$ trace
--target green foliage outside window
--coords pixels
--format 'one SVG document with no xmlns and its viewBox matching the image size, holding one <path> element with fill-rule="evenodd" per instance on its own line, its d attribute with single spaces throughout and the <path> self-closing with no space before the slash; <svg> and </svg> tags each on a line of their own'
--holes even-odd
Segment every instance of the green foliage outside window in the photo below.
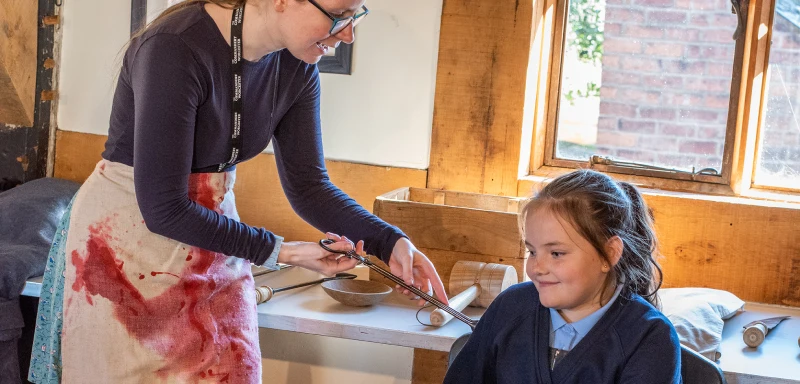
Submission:
<svg viewBox="0 0 800 384">
<path fill-rule="evenodd" d="M 567 41 L 569 47 L 577 51 L 579 60 L 596 65 L 601 63 L 603 52 L 603 9 L 605 5 L 605 0 L 569 0 L 568 22 L 570 27 L 568 31 Z M 595 82 L 588 82 L 585 89 L 571 90 L 564 92 L 565 98 L 572 104 L 576 98 L 600 97 L 600 88 Z"/>
<path fill-rule="evenodd" d="M 605 0 L 571 0 L 569 3 L 569 14 L 568 18 L 571 26 L 571 39 L 569 39 L 569 45 L 577 49 L 579 58 L 585 62 L 589 62 L 596 64 L 600 63 L 603 52 L 603 32 L 602 27 L 603 23 L 602 16 L 602 11 L 605 5 Z"/>
</svg>

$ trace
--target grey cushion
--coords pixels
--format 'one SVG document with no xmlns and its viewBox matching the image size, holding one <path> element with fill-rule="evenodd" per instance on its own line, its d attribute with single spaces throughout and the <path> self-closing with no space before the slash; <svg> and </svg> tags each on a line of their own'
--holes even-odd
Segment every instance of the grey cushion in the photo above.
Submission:
<svg viewBox="0 0 800 384">
<path fill-rule="evenodd" d="M 57 226 L 71 199 L 81 185 L 74 182 L 52 178 L 44 178 L 31 181 L 4 192 L 0 193 L 0 307 L 11 307 L 16 304 L 18 310 L 18 299 L 27 279 L 43 274 L 50 246 Z M 4 310 L 0 312 L 0 340 L 4 332 L 16 334 L 21 326 L 19 312 Z"/>
</svg>

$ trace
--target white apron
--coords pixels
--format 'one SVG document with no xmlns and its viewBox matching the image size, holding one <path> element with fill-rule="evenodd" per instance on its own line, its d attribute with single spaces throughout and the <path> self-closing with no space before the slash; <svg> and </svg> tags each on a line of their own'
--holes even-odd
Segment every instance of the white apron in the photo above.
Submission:
<svg viewBox="0 0 800 384">
<path fill-rule="evenodd" d="M 80 190 L 73 204 L 65 250 L 64 316 L 62 340 L 62 383 L 261 383 L 261 371 L 255 297 L 250 265 L 246 260 L 201 249 L 152 233 L 146 228 L 134 194 L 133 168 L 123 164 L 102 160 Z M 233 193 L 235 172 L 191 174 L 188 197 L 209 209 L 238 220 Z"/>
</svg>

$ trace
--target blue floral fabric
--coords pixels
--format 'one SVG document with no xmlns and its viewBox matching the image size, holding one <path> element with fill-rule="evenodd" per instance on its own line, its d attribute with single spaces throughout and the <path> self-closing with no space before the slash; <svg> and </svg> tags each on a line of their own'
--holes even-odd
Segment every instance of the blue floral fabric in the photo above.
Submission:
<svg viewBox="0 0 800 384">
<path fill-rule="evenodd" d="M 28 374 L 28 381 L 39 384 L 59 384 L 61 377 L 61 343 L 64 283 L 65 277 L 65 249 L 71 214 L 72 203 L 71 201 L 60 221 L 49 252 L 42 284 L 36 324 L 30 368 Z"/>
</svg>

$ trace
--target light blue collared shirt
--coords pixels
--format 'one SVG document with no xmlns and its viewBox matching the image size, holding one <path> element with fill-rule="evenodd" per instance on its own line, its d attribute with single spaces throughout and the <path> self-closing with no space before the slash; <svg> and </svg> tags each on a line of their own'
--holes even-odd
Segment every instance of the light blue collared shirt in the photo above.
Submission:
<svg viewBox="0 0 800 384">
<path fill-rule="evenodd" d="M 602 317 L 616 300 L 622 290 L 622 285 L 619 285 L 616 289 L 614 294 L 608 303 L 593 313 L 580 320 L 573 323 L 567 323 L 556 309 L 550 308 L 550 315 L 551 319 L 550 330 L 550 339 L 549 343 L 550 347 L 565 351 L 569 351 L 583 339 Z"/>
</svg>

